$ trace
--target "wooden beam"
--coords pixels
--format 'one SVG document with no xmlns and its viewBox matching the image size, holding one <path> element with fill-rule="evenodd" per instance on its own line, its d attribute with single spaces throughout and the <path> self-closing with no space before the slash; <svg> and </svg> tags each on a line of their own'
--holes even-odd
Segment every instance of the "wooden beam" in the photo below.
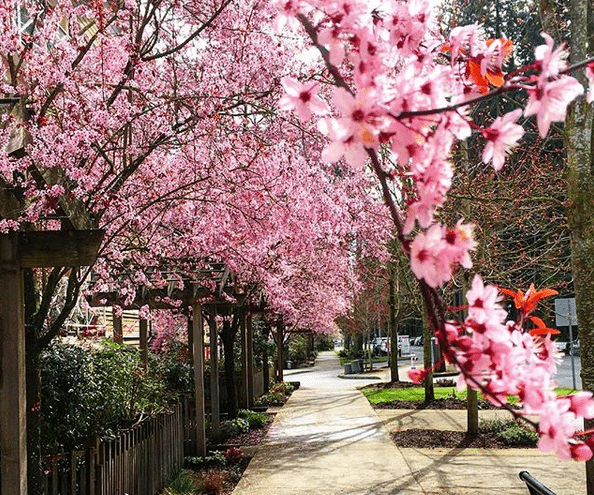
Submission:
<svg viewBox="0 0 594 495">
<path fill-rule="evenodd" d="M 188 349 L 189 353 L 189 362 L 192 367 L 194 366 L 194 334 L 193 319 L 190 317 L 188 317 L 187 324 Z"/>
<path fill-rule="evenodd" d="M 124 299 L 115 291 L 99 292 L 94 294 L 86 299 L 89 305 L 93 307 L 101 307 L 118 305 L 125 309 L 140 309 L 143 305 L 148 305 L 150 309 L 178 309 L 192 306 L 195 302 L 211 296 L 210 290 L 206 287 L 199 286 L 194 287 L 189 286 L 182 290 L 174 289 L 168 296 L 168 289 L 148 289 L 138 286 L 134 300 L 128 304 L 124 304 Z M 170 298 L 176 301 L 181 301 L 181 305 L 176 303 L 169 303 L 166 298 Z"/>
<path fill-rule="evenodd" d="M 112 312 L 113 341 L 119 344 L 123 344 L 123 327 L 122 318 L 121 314 L 116 316 L 116 311 L 113 307 Z"/>
<path fill-rule="evenodd" d="M 203 323 L 201 305 L 195 302 L 192 307 L 193 333 L 194 372 L 195 390 L 196 418 L 196 431 L 197 455 L 202 457 L 206 456 L 205 410 L 204 389 L 204 340 Z"/>
<path fill-rule="evenodd" d="M 104 230 L 94 230 L 82 231 L 73 230 L 69 231 L 30 231 L 18 233 L 20 264 L 23 268 L 64 266 L 62 267 L 91 266 L 95 261 L 98 249 L 104 236 Z"/>
<path fill-rule="evenodd" d="M 24 302 L 22 274 L 18 259 L 18 238 L 16 234 L 0 235 L 0 319 L 0 464 L 1 494 L 27 494 L 27 489 L 26 407 L 25 380 Z"/>
</svg>

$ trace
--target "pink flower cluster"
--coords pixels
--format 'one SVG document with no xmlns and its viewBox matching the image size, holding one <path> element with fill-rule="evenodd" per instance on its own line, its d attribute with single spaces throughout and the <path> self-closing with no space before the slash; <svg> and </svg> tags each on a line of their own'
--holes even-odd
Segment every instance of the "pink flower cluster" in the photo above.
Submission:
<svg viewBox="0 0 594 495">
<path fill-rule="evenodd" d="M 447 322 L 444 332 L 437 332 L 437 337 L 444 346 L 446 359 L 454 363 L 462 372 L 459 376 L 458 386 L 460 390 L 467 386 L 485 392 L 490 401 L 499 406 L 506 404 L 508 396 L 518 396 L 522 406 L 521 415 L 538 417 L 539 448 L 544 451 L 554 451 L 561 460 L 588 460 L 592 455 L 591 445 L 575 438 L 577 433 L 576 424 L 580 418 L 594 418 L 594 403 L 590 392 L 579 392 L 567 397 L 557 397 L 553 390 L 556 385 L 553 379 L 557 369 L 558 353 L 549 336 L 533 336 L 516 322 L 507 320 L 507 313 L 501 306 L 498 290 L 493 286 L 484 284 L 478 274 L 473 280 L 471 289 L 467 292 L 468 316 L 464 322 Z"/>
<path fill-rule="evenodd" d="M 450 230 L 438 223 L 434 224 L 425 232 L 421 232 L 416 236 L 411 245 L 410 254 L 411 268 L 416 277 L 420 280 L 424 280 L 428 285 L 435 288 L 440 286 L 450 279 L 455 268 L 458 264 L 466 268 L 472 268 L 472 261 L 468 252 L 476 246 L 472 234 L 472 227 L 459 221 L 455 228 Z"/>
</svg>

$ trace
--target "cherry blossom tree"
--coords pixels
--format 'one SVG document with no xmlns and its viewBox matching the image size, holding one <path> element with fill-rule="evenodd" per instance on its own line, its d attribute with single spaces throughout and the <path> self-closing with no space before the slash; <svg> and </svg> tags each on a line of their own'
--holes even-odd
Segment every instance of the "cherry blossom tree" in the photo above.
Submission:
<svg viewBox="0 0 594 495">
<path fill-rule="evenodd" d="M 580 392 L 560 399 L 553 393 L 556 353 L 549 336 L 554 332 L 533 314 L 540 300 L 556 293 L 552 290 L 505 291 L 514 297 L 518 318 L 511 320 L 501 305 L 501 293 L 476 275 L 467 296 L 469 316 L 464 320 L 449 319 L 438 289 L 450 279 L 456 267 L 471 268 L 470 252 L 475 248 L 472 227 L 461 220 L 449 228 L 436 220 L 435 214 L 443 205 L 452 181 L 450 158 L 454 141 L 467 139 L 473 131 L 480 132 L 487 143 L 482 158 L 500 169 L 524 132 L 516 122 L 521 113 L 516 110 L 488 123 L 471 120 L 468 107 L 517 89 L 525 92 L 528 99 L 522 115 L 535 116 L 540 137 L 547 136 L 551 123 L 565 120 L 568 105 L 586 91 L 570 73 L 586 66 L 588 62 L 568 67 L 566 46 L 556 46 L 550 36 L 542 32 L 543 43 L 534 49 L 534 62 L 504 75 L 503 66 L 513 47 L 510 39 L 487 39 L 478 25 L 459 26 L 442 36 L 430 3 L 421 1 L 368 4 L 354 0 L 316 2 L 279 0 L 279 18 L 296 19 L 319 52 L 328 75 L 334 85 L 331 116 L 320 119 L 318 127 L 331 141 L 322 154 L 324 161 L 334 162 L 344 157 L 348 165 L 358 169 L 369 164 L 378 178 L 403 250 L 410 257 L 411 269 L 418 278 L 432 328 L 446 358 L 460 370 L 460 385 L 483 391 L 492 402 L 533 424 L 540 434 L 539 448 L 554 452 L 562 459 L 589 460 L 593 450 L 584 440 L 589 435 L 577 432 L 571 421 L 594 416 L 594 403 L 589 392 Z M 400 211 L 389 184 L 404 177 L 413 177 L 415 196 L 405 212 Z M 507 395 L 519 395 L 523 408 L 520 413 L 507 406 Z M 393 157 L 393 166 L 383 166 L 378 156 L 388 153 Z M 530 413 L 540 418 L 537 424 L 527 417 Z M 525 328 L 530 321 L 536 329 Z"/>
<path fill-rule="evenodd" d="M 217 2 L 55 2 L 47 4 L 24 0 L 0 8 L 4 29 L 0 37 L 3 66 L 3 92 L 12 107 L 2 118 L 0 176 L 4 192 L 0 206 L 2 231 L 102 228 L 105 232 L 91 290 L 117 289 L 125 305 L 133 300 L 138 286 L 161 287 L 174 278 L 180 288 L 195 277 L 206 259 L 227 263 L 241 285 L 256 297 L 264 291 L 270 310 L 284 315 L 291 324 L 301 324 L 320 331 L 334 329 L 334 317 L 348 307 L 348 290 L 356 282 L 349 262 L 353 238 L 366 238 L 366 249 L 381 251 L 386 235 L 386 215 L 368 189 L 369 178 L 318 162 L 323 142 L 298 120 L 276 113 L 282 85 L 292 88 L 284 77 L 292 69 L 313 80 L 315 75 L 307 58 L 297 63 L 289 56 L 304 45 L 301 38 L 275 36 L 269 24 L 274 15 L 267 2 L 222 0 Z M 35 492 L 40 485 L 35 430 L 39 380 L 37 359 L 41 349 L 60 331 L 87 280 L 87 269 L 26 271 L 28 402 L 30 411 L 29 451 L 32 457 L 30 487 Z M 313 81 L 308 87 L 313 105 L 316 101 Z"/>
</svg>

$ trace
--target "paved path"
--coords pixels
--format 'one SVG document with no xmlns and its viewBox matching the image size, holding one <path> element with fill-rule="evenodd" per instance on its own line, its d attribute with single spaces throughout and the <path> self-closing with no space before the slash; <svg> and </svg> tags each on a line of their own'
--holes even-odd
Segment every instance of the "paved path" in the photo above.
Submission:
<svg viewBox="0 0 594 495">
<path fill-rule="evenodd" d="M 268 440 L 260 447 L 233 493 L 237 495 L 439 495 L 528 495 L 527 489 L 518 477 L 519 470 L 528 470 L 559 495 L 585 495 L 584 466 L 576 463 L 561 463 L 552 456 L 539 453 L 534 449 L 501 450 L 397 448 L 390 439 L 388 430 L 422 427 L 455 429 L 453 423 L 459 424 L 463 419 L 456 417 L 443 418 L 443 411 L 424 412 L 421 416 L 412 411 L 399 411 L 377 415 L 356 387 L 375 380 L 344 380 L 337 377 L 341 370 L 334 353 L 321 353 L 314 369 L 290 371 L 285 379 L 301 381 L 301 386 L 278 413 L 269 433 Z"/>
<path fill-rule="evenodd" d="M 238 495 L 310 495 L 423 493 L 409 471 L 403 472 L 404 460 L 401 454 L 391 441 L 387 432 L 367 401 L 355 387 L 374 380 L 345 380 L 337 378 L 340 369 L 337 358 L 331 353 L 321 353 L 317 361 L 315 371 L 289 374 L 291 380 L 299 380 L 301 384 L 278 414 L 269 432 L 268 442 L 259 449 L 234 492 Z M 410 487 L 414 487 L 413 491 L 405 491 Z"/>
</svg>

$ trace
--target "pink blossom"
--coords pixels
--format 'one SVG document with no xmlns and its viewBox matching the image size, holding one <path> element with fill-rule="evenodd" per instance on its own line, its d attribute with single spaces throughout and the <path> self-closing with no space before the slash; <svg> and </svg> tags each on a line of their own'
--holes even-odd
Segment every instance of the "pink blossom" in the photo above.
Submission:
<svg viewBox="0 0 594 495">
<path fill-rule="evenodd" d="M 491 285 L 485 285 L 480 275 L 476 274 L 473 279 L 470 290 L 465 294 L 469 305 L 469 317 L 479 323 L 483 323 L 494 318 L 497 321 L 501 321 L 501 313 L 502 309 L 499 304 L 501 298 L 496 288 Z M 504 312 L 503 317 L 506 317 Z"/>
<path fill-rule="evenodd" d="M 536 47 L 535 52 L 535 59 L 540 62 L 540 69 L 541 71 L 539 79 L 545 80 L 557 77 L 561 71 L 567 67 L 567 61 L 568 53 L 564 45 L 562 45 L 555 50 L 553 50 L 554 40 L 547 34 L 543 32 L 541 35 L 545 40 L 546 44 Z"/>
<path fill-rule="evenodd" d="M 378 149 L 380 130 L 384 122 L 384 118 L 379 111 L 373 108 L 373 90 L 363 89 L 354 97 L 341 86 L 336 91 L 333 100 L 336 106 L 341 110 L 343 117 L 339 119 L 327 119 L 319 122 L 318 129 L 329 137 L 333 142 L 326 147 L 322 155 L 323 160 L 327 162 L 337 162 L 343 155 L 349 165 L 357 167 L 364 165 L 367 159 L 367 149 Z"/>
<path fill-rule="evenodd" d="M 497 172 L 503 167 L 506 157 L 517 144 L 518 140 L 523 136 L 524 130 L 522 126 L 515 123 L 522 113 L 522 109 L 517 109 L 495 119 L 490 127 L 482 131 L 483 136 L 487 140 L 482 157 L 483 162 L 487 163 L 492 160 L 493 167 Z"/>
<path fill-rule="evenodd" d="M 560 460 L 568 460 L 572 459 L 572 454 L 569 440 L 575 432 L 575 428 L 572 423 L 573 415 L 567 412 L 568 404 L 569 401 L 559 400 L 553 400 L 545 403 L 539 416 L 540 421 L 539 426 L 539 431 L 541 436 L 538 442 L 538 448 L 544 452 L 554 452 Z"/>
<path fill-rule="evenodd" d="M 308 121 L 312 115 L 312 111 L 319 115 L 323 115 L 329 112 L 329 106 L 317 95 L 318 85 L 315 81 L 303 84 L 293 78 L 287 77 L 282 77 L 281 82 L 287 94 L 280 99 L 278 105 L 281 110 L 292 110 L 302 121 Z"/>
<path fill-rule="evenodd" d="M 592 393 L 587 391 L 581 391 L 574 394 L 568 396 L 571 402 L 570 409 L 572 411 L 579 417 L 590 419 L 594 418 L 594 402 L 592 399 Z"/>
<path fill-rule="evenodd" d="M 445 264 L 439 255 L 446 245 L 442 235 L 442 227 L 438 224 L 433 224 L 427 232 L 421 232 L 416 236 L 411 245 L 411 268 L 416 277 L 420 280 L 424 280 L 430 287 L 439 287 L 451 277 L 451 270 Z"/>
<path fill-rule="evenodd" d="M 407 372 L 409 377 L 413 383 L 420 384 L 424 379 L 427 374 L 427 372 L 423 370 L 415 369 L 411 369 Z"/>
<path fill-rule="evenodd" d="M 551 122 L 563 121 L 566 115 L 567 107 L 571 101 L 584 92 L 584 88 L 575 78 L 568 76 L 562 76 L 550 82 L 539 83 L 536 88 L 529 90 L 529 100 L 524 112 L 524 116 L 537 115 L 537 122 L 540 136 L 545 137 L 550 127 Z"/>
<path fill-rule="evenodd" d="M 583 442 L 572 442 L 570 445 L 570 450 L 572 459 L 577 461 L 581 461 L 585 462 L 591 460 L 593 453 L 589 446 Z"/>
<path fill-rule="evenodd" d="M 362 168 L 365 164 L 368 158 L 368 154 L 360 142 L 356 140 L 354 136 L 347 133 L 347 129 L 334 119 L 321 119 L 318 124 L 318 128 L 321 133 L 329 137 L 332 141 L 329 145 L 324 148 L 321 156 L 323 161 L 327 163 L 335 163 L 344 156 L 345 160 L 351 167 Z"/>
<path fill-rule="evenodd" d="M 277 33 L 281 33 L 286 26 L 290 29 L 295 29 L 300 25 L 295 16 L 300 13 L 303 1 L 299 0 L 273 0 L 279 11 L 273 23 L 273 27 Z"/>
</svg>

